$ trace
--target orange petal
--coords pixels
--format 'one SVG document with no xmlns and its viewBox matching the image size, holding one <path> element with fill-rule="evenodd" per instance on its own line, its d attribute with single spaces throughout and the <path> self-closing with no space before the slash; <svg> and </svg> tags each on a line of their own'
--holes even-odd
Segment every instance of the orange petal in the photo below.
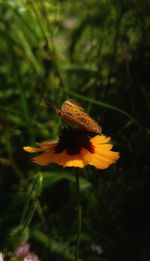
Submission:
<svg viewBox="0 0 150 261">
<path fill-rule="evenodd" d="M 94 145 L 108 143 L 109 142 L 111 138 L 104 135 L 96 135 L 96 136 L 90 139 L 91 143 Z"/>
<path fill-rule="evenodd" d="M 50 141 L 44 142 L 36 143 L 39 147 L 46 148 L 52 148 L 58 144 L 58 141 L 54 140 L 56 141 Z"/>
<path fill-rule="evenodd" d="M 89 165 L 89 161 L 90 163 L 92 156 L 91 158 L 91 153 L 86 149 L 82 148 L 80 154 L 82 160 L 85 167 L 88 163 Z"/>
<path fill-rule="evenodd" d="M 50 151 L 49 149 L 49 151 L 38 156 L 32 158 L 33 162 L 38 164 L 39 165 L 47 165 L 51 163 L 55 163 L 57 162 L 57 158 L 61 155 L 60 154 L 56 154 L 52 148 Z"/>
<path fill-rule="evenodd" d="M 69 155 L 66 151 L 66 150 L 61 153 L 57 155 L 59 155 L 56 161 L 56 163 L 64 167 L 69 166 L 69 167 L 76 166 L 77 163 L 75 161 L 79 159 L 79 156 L 77 155 Z"/>
<path fill-rule="evenodd" d="M 60 153 L 56 153 L 52 150 L 48 152 L 41 155 L 37 156 L 33 158 L 33 162 L 38 164 L 41 165 L 47 165 L 51 163 L 56 163 L 64 167 L 79 167 L 83 168 L 84 167 L 83 162 L 79 155 L 69 155 L 64 151 Z"/>
</svg>

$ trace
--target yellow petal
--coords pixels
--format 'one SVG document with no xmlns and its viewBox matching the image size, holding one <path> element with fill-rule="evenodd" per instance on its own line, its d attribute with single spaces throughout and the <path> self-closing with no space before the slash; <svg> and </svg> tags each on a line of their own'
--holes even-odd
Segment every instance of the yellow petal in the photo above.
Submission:
<svg viewBox="0 0 150 261">
<path fill-rule="evenodd" d="M 84 167 L 83 162 L 81 159 L 77 159 L 74 158 L 70 159 L 67 161 L 66 162 L 64 166 L 65 167 L 76 167 L 83 168 Z"/>
<path fill-rule="evenodd" d="M 41 151 L 43 151 L 43 148 L 35 148 L 28 146 L 26 146 L 22 148 L 24 149 L 24 150 L 30 153 Z"/>
<path fill-rule="evenodd" d="M 109 142 L 111 138 L 104 135 L 96 135 L 96 136 L 90 139 L 91 143 L 94 145 L 100 144 L 107 143 Z"/>
<path fill-rule="evenodd" d="M 109 143 L 105 143 L 107 144 L 99 144 L 94 146 L 94 150 L 97 151 L 101 152 L 102 151 L 110 151 L 112 149 L 113 145 Z"/>
<path fill-rule="evenodd" d="M 109 159 L 114 162 L 117 162 L 115 161 L 119 159 L 119 157 L 120 157 L 118 152 L 112 151 L 100 151 L 102 152 L 97 152 L 97 154 L 98 154 L 105 158 Z"/>
<path fill-rule="evenodd" d="M 87 150 L 83 148 L 82 148 L 80 153 L 76 155 L 67 155 L 66 162 L 64 165 L 64 167 L 77 167 L 82 168 L 88 164 L 89 164 L 89 163 L 91 160 L 91 153 Z"/>
<path fill-rule="evenodd" d="M 83 168 L 84 166 L 82 159 L 80 155 L 81 154 L 76 154 L 78 155 L 67 155 L 66 161 L 64 165 L 64 167 L 76 167 Z"/>
<path fill-rule="evenodd" d="M 52 148 L 53 148 L 57 145 L 56 141 L 55 143 L 37 143 L 37 145 L 41 148 L 36 148 L 29 146 L 27 146 L 23 147 L 24 150 L 30 153 L 38 152 L 42 151 L 46 151 L 45 152 Z"/>
<path fill-rule="evenodd" d="M 92 154 L 92 159 L 90 163 L 88 164 L 95 166 L 95 167 L 100 169 L 104 169 L 108 168 L 111 164 L 116 162 L 119 158 L 119 154 L 118 152 L 110 151 L 105 151 L 107 150 L 99 152 L 95 152 L 95 154 Z"/>
<path fill-rule="evenodd" d="M 108 168 L 108 166 L 113 162 L 111 161 L 106 159 L 101 157 L 102 156 L 99 156 L 95 154 L 92 159 L 90 163 L 88 164 L 95 166 L 95 167 L 100 169 L 104 169 Z"/>
</svg>

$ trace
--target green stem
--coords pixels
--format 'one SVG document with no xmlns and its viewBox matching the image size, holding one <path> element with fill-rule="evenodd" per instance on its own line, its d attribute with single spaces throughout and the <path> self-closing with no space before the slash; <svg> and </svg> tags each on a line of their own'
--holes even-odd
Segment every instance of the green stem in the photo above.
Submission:
<svg viewBox="0 0 150 261">
<path fill-rule="evenodd" d="M 6 143 L 6 147 L 9 159 L 11 163 L 12 169 L 13 169 L 15 174 L 16 174 L 16 177 L 20 180 L 24 182 L 24 178 L 21 172 L 15 162 L 13 155 L 12 145 L 11 144 L 8 131 L 8 127 L 7 126 L 4 130 Z"/>
<path fill-rule="evenodd" d="M 79 180 L 80 178 L 78 173 L 77 172 L 75 173 L 76 177 L 76 181 L 77 197 L 77 231 L 76 246 L 75 257 L 75 261 L 78 261 L 79 259 L 79 254 L 80 242 L 81 226 L 81 220 L 82 212 L 80 198 L 80 180 Z"/>
</svg>

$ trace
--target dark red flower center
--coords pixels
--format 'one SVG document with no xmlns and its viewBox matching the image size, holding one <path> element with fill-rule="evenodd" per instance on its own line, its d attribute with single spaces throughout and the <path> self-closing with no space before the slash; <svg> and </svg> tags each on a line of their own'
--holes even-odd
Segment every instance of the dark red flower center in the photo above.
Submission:
<svg viewBox="0 0 150 261">
<path fill-rule="evenodd" d="M 79 128 L 64 128 L 61 132 L 60 136 L 59 137 L 59 141 L 56 147 L 55 148 L 55 153 L 60 153 L 65 150 L 66 150 L 68 154 L 73 155 L 79 154 L 82 148 L 84 148 L 88 150 L 89 152 L 93 154 L 94 152 L 94 147 L 92 143 L 90 142 L 90 138 L 84 130 Z"/>
</svg>

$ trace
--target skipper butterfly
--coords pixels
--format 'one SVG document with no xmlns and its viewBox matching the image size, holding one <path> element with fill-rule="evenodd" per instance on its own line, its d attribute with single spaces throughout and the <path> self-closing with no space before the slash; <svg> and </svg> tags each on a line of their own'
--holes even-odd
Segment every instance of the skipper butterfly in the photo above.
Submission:
<svg viewBox="0 0 150 261">
<path fill-rule="evenodd" d="M 74 124 L 81 128 L 85 129 L 86 131 L 93 132 L 100 134 L 102 133 L 102 129 L 100 125 L 91 117 L 88 114 L 80 105 L 73 101 L 67 100 L 62 104 L 62 105 L 60 109 L 57 109 L 58 114 L 68 123 L 70 124 Z"/>
</svg>

